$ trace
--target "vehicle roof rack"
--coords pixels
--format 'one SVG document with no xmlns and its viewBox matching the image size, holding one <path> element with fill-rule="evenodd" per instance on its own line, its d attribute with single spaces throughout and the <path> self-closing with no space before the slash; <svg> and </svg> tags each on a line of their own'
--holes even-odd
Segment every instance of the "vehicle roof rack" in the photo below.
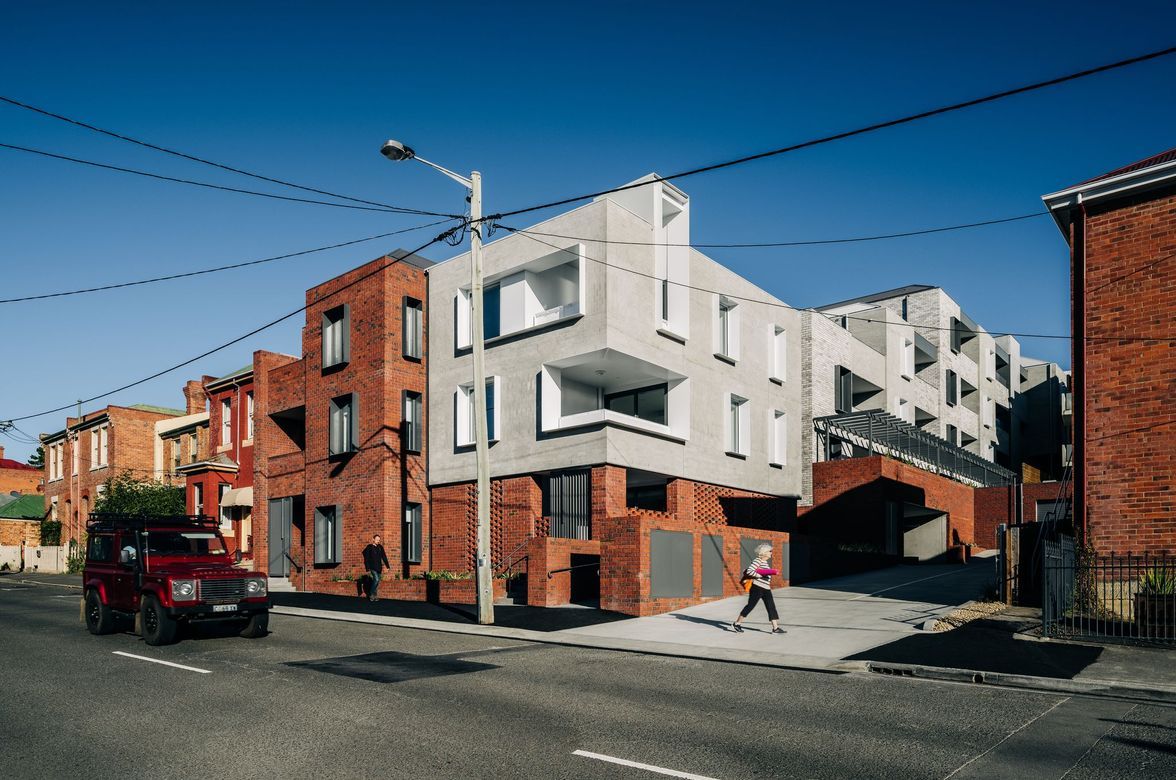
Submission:
<svg viewBox="0 0 1176 780">
<path fill-rule="evenodd" d="M 120 513 L 92 512 L 87 525 L 88 530 L 137 530 L 144 529 L 148 526 L 163 526 L 197 528 L 205 529 L 217 525 L 216 519 L 208 515 L 199 514 L 189 515 L 152 515 Z"/>
</svg>

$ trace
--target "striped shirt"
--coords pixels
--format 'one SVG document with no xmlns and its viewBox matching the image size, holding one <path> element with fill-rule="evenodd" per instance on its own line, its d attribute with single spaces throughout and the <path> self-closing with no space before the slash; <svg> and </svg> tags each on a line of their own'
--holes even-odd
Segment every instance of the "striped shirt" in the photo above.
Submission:
<svg viewBox="0 0 1176 780">
<path fill-rule="evenodd" d="M 767 561 L 757 556 L 745 570 L 744 575 L 753 582 L 755 586 L 771 590 L 770 580 L 770 576 L 777 571 L 769 567 Z M 770 572 L 766 574 L 760 572 Z"/>
</svg>

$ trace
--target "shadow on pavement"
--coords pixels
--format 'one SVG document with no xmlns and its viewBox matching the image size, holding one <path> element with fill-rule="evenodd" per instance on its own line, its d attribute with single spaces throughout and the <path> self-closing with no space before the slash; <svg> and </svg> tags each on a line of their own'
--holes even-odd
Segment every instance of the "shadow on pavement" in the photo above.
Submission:
<svg viewBox="0 0 1176 780">
<path fill-rule="evenodd" d="M 477 616 L 474 606 L 448 605 L 383 599 L 373 602 L 355 597 L 299 592 L 274 592 L 269 595 L 274 606 L 322 610 L 345 613 L 428 620 L 462 624 L 477 623 Z M 627 615 L 599 610 L 579 608 L 543 608 L 515 605 L 495 605 L 495 625 L 499 626 L 547 632 L 578 628 L 629 619 Z"/>
<path fill-rule="evenodd" d="M 951 631 L 915 635 L 850 656 L 843 660 L 860 660 L 953 668 L 1064 679 L 1071 679 L 1097 661 L 1103 652 L 1103 648 L 1081 645 L 1039 642 L 1016 639 L 1007 622 L 996 620 L 978 620 Z"/>
</svg>

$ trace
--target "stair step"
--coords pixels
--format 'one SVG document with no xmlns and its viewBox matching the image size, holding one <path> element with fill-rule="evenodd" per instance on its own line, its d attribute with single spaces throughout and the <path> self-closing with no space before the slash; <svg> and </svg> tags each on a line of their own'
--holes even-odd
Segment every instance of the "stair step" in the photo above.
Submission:
<svg viewBox="0 0 1176 780">
<path fill-rule="evenodd" d="M 296 592 L 296 590 L 291 584 L 288 578 L 282 577 L 268 577 L 268 592 Z"/>
</svg>

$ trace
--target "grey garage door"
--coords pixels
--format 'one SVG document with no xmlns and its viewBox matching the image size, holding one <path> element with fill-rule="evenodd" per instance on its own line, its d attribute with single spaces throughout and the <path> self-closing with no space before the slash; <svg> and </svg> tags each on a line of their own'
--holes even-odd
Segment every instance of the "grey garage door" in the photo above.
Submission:
<svg viewBox="0 0 1176 780">
<path fill-rule="evenodd" d="M 693 597 L 693 537 L 692 533 L 655 530 L 651 532 L 650 543 L 651 597 L 662 598 Z"/>
</svg>

